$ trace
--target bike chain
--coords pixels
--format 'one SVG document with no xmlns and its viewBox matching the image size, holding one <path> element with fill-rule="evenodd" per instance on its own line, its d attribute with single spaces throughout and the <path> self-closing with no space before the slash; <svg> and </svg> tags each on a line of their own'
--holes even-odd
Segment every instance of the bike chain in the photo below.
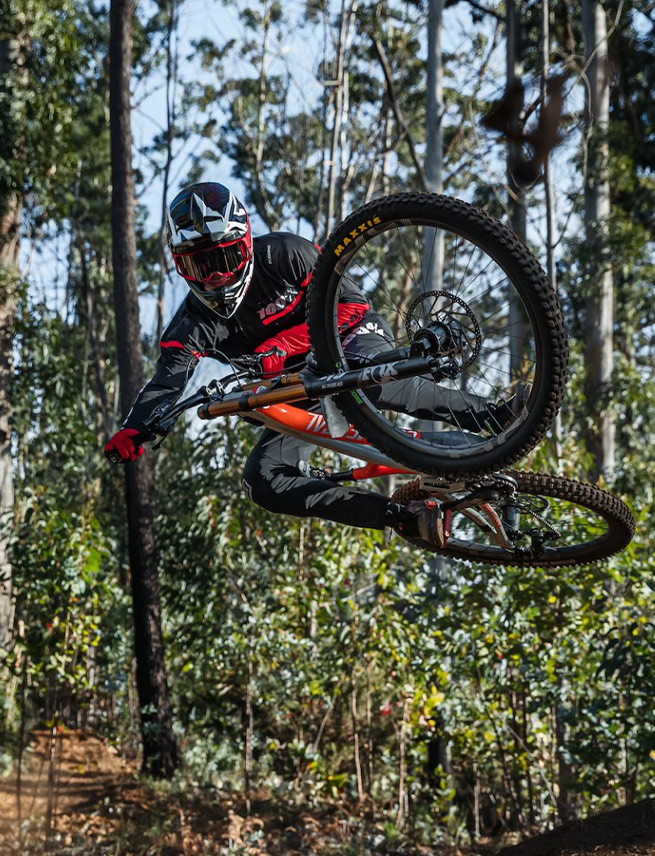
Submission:
<svg viewBox="0 0 655 856">
<path fill-rule="evenodd" d="M 547 535 L 541 536 L 553 540 L 560 538 L 561 533 L 545 520 L 544 517 L 532 508 L 526 503 L 519 503 L 518 506 L 522 513 L 527 513 L 547 530 Z M 500 474 L 489 476 L 490 478 L 484 481 L 490 481 L 493 487 L 506 488 L 512 485 L 515 491 L 519 488 L 513 477 Z M 528 535 L 537 534 L 534 530 L 529 530 L 524 534 Z"/>
<path fill-rule="evenodd" d="M 555 540 L 561 538 L 561 533 L 548 523 L 543 517 L 533 510 L 529 508 L 525 508 L 521 505 L 521 511 L 530 515 L 540 523 L 550 533 L 545 537 L 549 540 Z M 530 535 L 535 531 L 533 530 L 529 530 L 524 534 Z"/>
<path fill-rule="evenodd" d="M 484 487 L 506 491 L 508 487 L 512 488 L 515 494 L 519 486 L 511 476 L 498 473 L 470 482 L 466 483 L 466 489 L 473 490 Z M 541 514 L 529 506 L 527 503 L 517 503 L 522 513 L 528 514 L 544 528 L 547 532 L 541 536 L 546 540 L 555 540 L 561 537 L 561 533 L 545 520 Z M 522 534 L 533 537 L 543 532 L 538 530 L 531 529 Z M 429 492 L 429 485 L 425 488 Z"/>
</svg>

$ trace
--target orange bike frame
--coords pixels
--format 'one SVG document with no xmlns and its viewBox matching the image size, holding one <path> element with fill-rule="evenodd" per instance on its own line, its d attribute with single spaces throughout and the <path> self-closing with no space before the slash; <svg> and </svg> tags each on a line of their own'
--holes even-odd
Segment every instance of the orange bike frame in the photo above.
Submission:
<svg viewBox="0 0 655 856">
<path fill-rule="evenodd" d="M 324 417 L 321 413 L 311 412 L 284 403 L 261 408 L 248 414 L 262 423 L 265 427 L 297 438 L 321 447 L 329 448 L 333 450 L 367 462 L 365 466 L 354 468 L 352 472 L 352 480 L 359 480 L 395 474 L 409 474 L 415 471 L 400 467 L 382 453 L 373 447 L 351 426 L 345 434 L 340 437 L 332 437 L 329 431 Z"/>
<path fill-rule="evenodd" d="M 398 466 L 394 461 L 372 446 L 351 425 L 342 436 L 332 437 L 323 414 L 309 411 L 290 405 L 291 401 L 308 400 L 307 390 L 300 375 L 295 373 L 275 378 L 276 386 L 271 389 L 271 380 L 252 383 L 244 386 L 241 397 L 207 404 L 199 408 L 198 415 L 203 419 L 210 419 L 222 416 L 243 414 L 273 430 L 296 438 L 367 462 L 365 466 L 354 468 L 351 474 L 352 480 L 360 480 L 394 474 L 410 474 L 416 471 Z"/>
</svg>

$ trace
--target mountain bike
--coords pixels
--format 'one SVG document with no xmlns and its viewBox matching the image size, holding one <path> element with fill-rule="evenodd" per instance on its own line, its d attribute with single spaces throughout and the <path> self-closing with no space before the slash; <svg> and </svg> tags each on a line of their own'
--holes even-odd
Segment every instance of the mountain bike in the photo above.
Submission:
<svg viewBox="0 0 655 856">
<path fill-rule="evenodd" d="M 338 483 L 373 480 L 392 475 L 411 477 L 394 492 L 392 499 L 404 505 L 414 499 L 437 497 L 444 512 L 446 544 L 442 550 L 418 538 L 407 538 L 413 545 L 457 559 L 466 559 L 490 564 L 549 567 L 585 564 L 609 557 L 627 547 L 634 533 L 634 520 L 626 504 L 605 490 L 569 479 L 519 471 L 505 471 L 459 478 L 432 475 L 402 467 L 370 443 L 333 408 L 330 397 L 335 382 L 365 389 L 369 381 L 362 368 L 356 383 L 354 372 L 323 376 L 311 368 L 264 381 L 256 377 L 251 356 L 232 361 L 231 373 L 204 386 L 190 396 L 155 415 L 143 426 L 158 437 L 153 446 L 158 447 L 183 412 L 196 407 L 199 418 L 206 420 L 237 414 L 255 423 L 366 463 L 337 471 L 312 468 L 311 475 Z M 289 403 L 309 396 L 321 400 L 321 410 L 308 410 Z M 461 438 L 459 448 L 469 448 L 475 437 Z M 409 371 L 412 362 L 406 360 L 398 372 Z M 443 440 L 454 441 L 454 432 L 446 432 Z"/>
<path fill-rule="evenodd" d="M 398 502 L 430 495 L 440 498 L 448 532 L 445 555 L 502 564 L 541 565 L 577 564 L 598 560 L 626 547 L 635 529 L 631 513 L 620 500 L 595 487 L 544 475 L 502 471 L 529 451 L 546 435 L 564 395 L 568 357 L 567 342 L 560 304 L 538 262 L 509 229 L 484 212 L 460 200 L 434 194 L 401 194 L 376 200 L 352 213 L 328 238 L 314 270 L 307 295 L 307 316 L 312 352 L 305 368 L 262 380 L 255 357 L 232 359 L 214 352 L 231 365 L 231 372 L 165 411 L 155 412 L 145 428 L 162 439 L 183 411 L 196 406 L 201 419 L 238 414 L 279 431 L 367 462 L 365 466 L 323 476 L 338 481 L 410 473 L 418 477 L 399 489 Z M 368 299 L 371 321 L 349 332 L 343 329 L 338 311 L 340 295 L 353 285 Z M 293 404 L 310 400 L 320 402 L 321 412 L 311 412 Z M 377 345 L 364 351 L 357 343 L 362 332 Z"/>
</svg>

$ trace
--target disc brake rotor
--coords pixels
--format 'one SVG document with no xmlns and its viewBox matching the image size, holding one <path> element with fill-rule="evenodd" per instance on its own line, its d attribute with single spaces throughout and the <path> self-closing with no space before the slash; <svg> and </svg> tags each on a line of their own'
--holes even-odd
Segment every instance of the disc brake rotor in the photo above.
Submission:
<svg viewBox="0 0 655 856">
<path fill-rule="evenodd" d="M 404 325 L 408 337 L 411 342 L 420 331 L 426 329 L 435 324 L 442 324 L 451 331 L 452 341 L 451 349 L 445 351 L 444 356 L 450 356 L 454 359 L 458 359 L 458 371 L 464 371 L 474 362 L 480 351 L 482 340 L 480 328 L 474 313 L 468 304 L 460 298 L 449 292 L 439 290 L 437 291 L 426 291 L 414 300 L 407 309 Z"/>
</svg>

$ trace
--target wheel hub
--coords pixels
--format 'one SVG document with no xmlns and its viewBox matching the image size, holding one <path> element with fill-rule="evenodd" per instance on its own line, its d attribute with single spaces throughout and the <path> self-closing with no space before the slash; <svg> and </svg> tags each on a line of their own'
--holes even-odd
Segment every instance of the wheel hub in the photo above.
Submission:
<svg viewBox="0 0 655 856">
<path fill-rule="evenodd" d="M 440 290 L 425 292 L 415 299 L 407 309 L 404 326 L 408 337 L 413 347 L 448 358 L 451 364 L 449 373 L 453 378 L 469 367 L 475 360 L 480 351 L 482 340 L 479 324 L 471 307 L 458 296 L 449 292 Z"/>
</svg>

